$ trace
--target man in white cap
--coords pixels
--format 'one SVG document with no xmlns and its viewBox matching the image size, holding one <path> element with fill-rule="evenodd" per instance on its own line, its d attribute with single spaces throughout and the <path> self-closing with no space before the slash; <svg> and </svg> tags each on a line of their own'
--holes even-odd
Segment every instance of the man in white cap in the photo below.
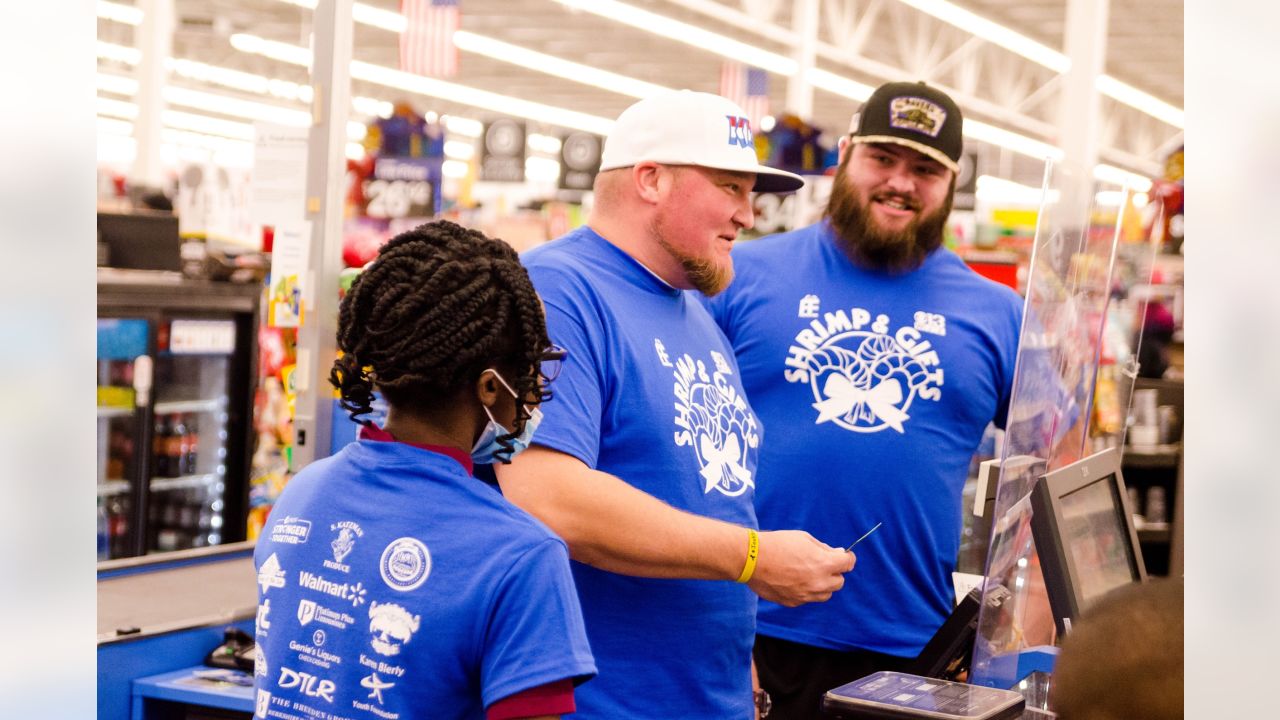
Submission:
<svg viewBox="0 0 1280 720">
<path fill-rule="evenodd" d="M 1003 427 L 1008 414 L 1023 306 L 1017 292 L 978 276 L 942 243 L 962 150 L 962 116 L 949 96 L 923 83 L 895 82 L 878 87 L 860 110 L 840 146 L 840 160 L 824 220 L 808 227 L 755 241 L 733 252 L 739 275 L 729 290 L 707 303 L 735 349 L 744 386 L 771 436 L 759 459 L 763 481 L 755 500 L 762 527 L 798 527 L 831 544 L 848 545 L 869 529 L 880 528 L 858 546 L 859 566 L 850 588 L 826 604 L 795 608 L 760 602 L 755 657 L 761 685 L 772 695 L 776 718 L 818 718 L 823 692 L 879 670 L 906 670 L 953 608 L 953 577 L 961 530 L 961 498 L 971 459 L 990 421 Z"/>
<path fill-rule="evenodd" d="M 644 99 L 622 113 L 605 143 L 588 225 L 525 254 L 523 260 L 545 304 L 549 336 L 567 351 L 553 401 L 546 404 L 533 447 L 496 472 L 505 496 L 542 520 L 567 541 L 598 677 L 577 691 L 577 717 L 616 720 L 635 718 L 748 720 L 754 715 L 751 661 L 757 595 L 787 607 L 828 599 L 854 565 L 853 553 L 827 546 L 801 531 L 758 532 L 753 503 L 762 428 L 743 393 L 732 350 L 697 297 L 721 292 L 734 276 L 729 252 L 740 230 L 753 226 L 752 190 L 791 191 L 803 186 L 800 177 L 758 164 L 749 122 L 739 106 L 716 95 L 681 90 Z"/>
</svg>

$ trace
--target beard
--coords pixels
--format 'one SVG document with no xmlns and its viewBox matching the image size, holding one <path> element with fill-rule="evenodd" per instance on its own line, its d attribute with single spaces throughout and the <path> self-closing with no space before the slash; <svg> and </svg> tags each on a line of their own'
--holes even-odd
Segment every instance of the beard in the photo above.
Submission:
<svg viewBox="0 0 1280 720">
<path fill-rule="evenodd" d="M 687 282 L 696 290 L 708 297 L 713 297 L 726 289 L 734 277 L 734 273 L 731 261 L 722 267 L 710 259 L 693 256 L 680 250 L 667 240 L 668 234 L 665 229 L 665 224 L 660 217 L 654 219 L 650 229 L 651 236 L 655 237 L 661 247 L 679 262 L 685 274 Z"/>
<path fill-rule="evenodd" d="M 842 163 L 837 171 L 825 215 L 834 230 L 840 247 L 855 264 L 872 269 L 888 272 L 907 272 L 918 268 L 925 258 L 942 244 L 944 227 L 951 210 L 955 187 L 954 178 L 944 204 L 929 215 L 916 217 L 902 230 L 894 231 L 881 228 L 870 213 L 870 203 L 878 199 L 895 198 L 910 209 L 919 211 L 920 205 L 918 199 L 889 192 L 881 192 L 867 199 L 853 186 L 846 173 L 846 165 Z"/>
</svg>

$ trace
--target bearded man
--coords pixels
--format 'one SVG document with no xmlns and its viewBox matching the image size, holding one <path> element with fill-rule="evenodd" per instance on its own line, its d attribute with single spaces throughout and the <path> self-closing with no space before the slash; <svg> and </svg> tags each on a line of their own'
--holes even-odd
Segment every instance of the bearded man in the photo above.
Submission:
<svg viewBox="0 0 1280 720">
<path fill-rule="evenodd" d="M 759 456 L 756 507 L 760 528 L 800 528 L 829 545 L 843 547 L 880 522 L 882 527 L 858 547 L 857 569 L 848 576 L 846 590 L 825 603 L 792 608 L 761 600 L 754 654 L 762 686 L 774 700 L 771 718 L 817 718 L 824 692 L 877 670 L 904 670 L 950 613 L 954 599 L 952 579 L 962 528 L 961 497 L 971 458 L 990 421 L 1003 428 L 1008 411 L 1024 303 L 1015 291 L 978 276 L 942 244 L 962 149 L 962 112 L 949 96 L 922 83 L 898 82 L 879 87 L 860 110 L 840 144 L 840 160 L 825 218 L 815 225 L 744 244 L 732 251 L 736 276 L 727 290 L 706 303 L 735 350 L 746 395 L 770 436 Z"/>
</svg>

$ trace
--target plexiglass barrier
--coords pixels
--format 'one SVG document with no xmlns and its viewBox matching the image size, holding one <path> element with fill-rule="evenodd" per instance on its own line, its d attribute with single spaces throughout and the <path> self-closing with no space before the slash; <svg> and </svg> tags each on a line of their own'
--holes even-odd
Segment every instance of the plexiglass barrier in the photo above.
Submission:
<svg viewBox="0 0 1280 720">
<path fill-rule="evenodd" d="M 985 574 L 987 578 L 970 675 L 976 684 L 1007 688 L 1019 681 L 1018 660 L 1024 649 L 1055 644 L 1055 629 L 1031 532 L 1030 494 L 1038 476 L 1091 454 L 1099 441 L 1089 434 L 1101 361 L 1122 364 L 1108 371 L 1117 385 L 1127 385 L 1117 400 L 1108 386 L 1106 401 L 1126 405 L 1133 376 L 1132 347 L 1102 349 L 1110 298 L 1124 289 L 1117 285 L 1116 263 L 1130 192 L 1125 188 L 1119 210 L 1114 212 L 1115 194 L 1100 196 L 1092 174 L 1047 161 L 1027 286 L 1025 311 L 1005 439 Z M 1155 245 L 1140 239 L 1123 253 L 1127 277 L 1149 280 Z"/>
</svg>

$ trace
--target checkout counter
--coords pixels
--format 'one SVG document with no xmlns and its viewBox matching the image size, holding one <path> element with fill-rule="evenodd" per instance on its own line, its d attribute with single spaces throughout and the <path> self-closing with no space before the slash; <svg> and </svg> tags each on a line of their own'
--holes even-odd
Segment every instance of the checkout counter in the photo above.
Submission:
<svg viewBox="0 0 1280 720">
<path fill-rule="evenodd" d="M 97 604 L 98 719 L 105 720 L 150 720 L 165 719 L 206 720 L 249 717 L 253 712 L 251 678 L 249 687 L 233 682 L 238 673 L 217 674 L 201 664 L 210 652 L 222 644 L 226 627 L 238 628 L 253 637 L 257 603 L 252 541 L 222 546 L 103 562 L 98 565 Z"/>
</svg>

